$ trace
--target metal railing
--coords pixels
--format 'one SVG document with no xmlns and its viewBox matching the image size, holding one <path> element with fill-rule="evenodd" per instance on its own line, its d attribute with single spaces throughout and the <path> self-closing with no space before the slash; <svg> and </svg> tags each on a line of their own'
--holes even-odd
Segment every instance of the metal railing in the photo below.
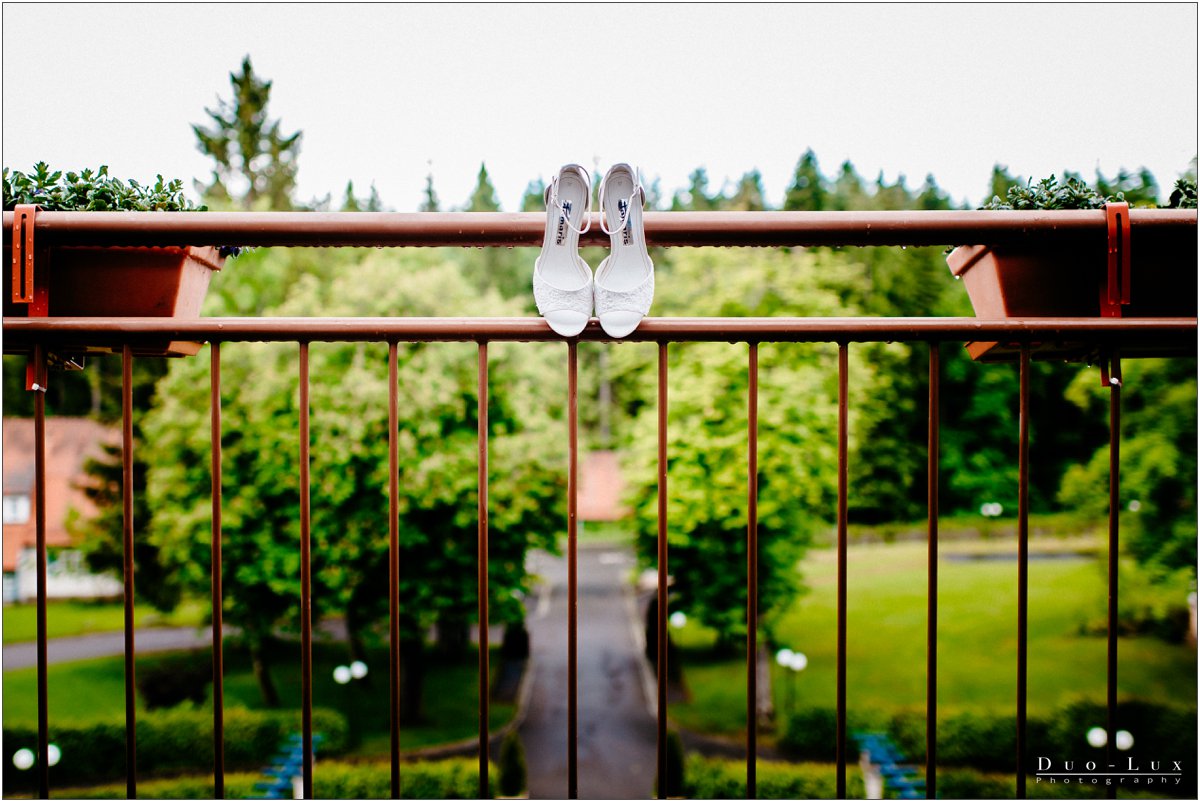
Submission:
<svg viewBox="0 0 1200 802">
<path fill-rule="evenodd" d="M 568 352 L 568 797 L 578 797 L 577 566 L 578 342 L 610 340 L 594 319 L 578 338 L 563 340 L 539 318 L 4 318 L 5 351 L 30 353 L 38 382 L 45 387 L 46 351 L 82 341 L 122 352 L 128 797 L 136 797 L 132 495 L 132 348 L 166 338 L 210 342 L 214 777 L 217 797 L 224 797 L 221 543 L 221 344 L 247 341 L 297 342 L 300 386 L 300 447 L 303 785 L 305 798 L 312 798 L 311 532 L 309 515 L 309 344 L 313 342 L 383 342 L 388 344 L 391 795 L 399 797 L 399 556 L 397 349 L 400 342 L 471 341 L 478 344 L 479 796 L 487 796 L 488 742 L 488 343 L 497 341 L 564 341 Z M 1024 798 L 1026 767 L 1030 371 L 1033 343 L 1057 340 L 1094 342 L 1119 378 L 1119 351 L 1148 343 L 1168 343 L 1181 351 L 1195 350 L 1196 318 L 647 318 L 627 340 L 658 343 L 657 764 L 660 777 L 666 777 L 668 548 L 667 548 L 667 357 L 669 344 L 688 341 L 747 342 L 747 796 L 756 796 L 758 347 L 761 342 L 834 342 L 838 348 L 837 513 L 837 797 L 846 797 L 846 686 L 849 356 L 851 343 L 904 341 L 928 346 L 926 795 L 936 796 L 938 570 L 939 378 L 941 344 L 983 339 L 1015 344 L 1020 375 L 1018 505 L 1017 795 Z M 36 216 L 38 244 L 129 245 L 216 242 L 253 246 L 521 246 L 539 245 L 545 218 L 541 214 L 45 213 Z M 1104 242 L 1105 212 L 842 212 L 842 213 L 646 213 L 645 228 L 649 245 L 940 245 L 1038 240 L 1071 245 Z M 35 392 L 39 764 L 40 796 L 49 796 L 45 600 L 45 397 Z M 1115 731 L 1120 382 L 1111 381 L 1107 731 Z M 1196 213 L 1135 210 L 1130 216 L 1133 231 L 1168 230 L 1195 240 Z M 4 213 L 5 243 L 14 225 L 12 213 Z M 598 232 L 583 237 L 584 245 L 603 242 Z"/>
</svg>

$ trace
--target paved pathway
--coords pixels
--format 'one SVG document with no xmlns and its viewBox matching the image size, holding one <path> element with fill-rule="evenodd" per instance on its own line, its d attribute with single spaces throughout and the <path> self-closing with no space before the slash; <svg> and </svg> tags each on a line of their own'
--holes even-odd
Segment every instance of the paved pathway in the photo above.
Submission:
<svg viewBox="0 0 1200 802">
<path fill-rule="evenodd" d="M 578 647 L 578 787 L 580 799 L 636 799 L 652 797 L 656 759 L 656 729 L 643 691 L 639 647 L 635 638 L 635 612 L 624 581 L 634 564 L 633 555 L 626 550 L 588 547 L 578 551 Z M 526 749 L 531 798 L 567 798 L 567 575 L 565 559 L 538 553 L 532 556 L 532 569 L 545 579 L 540 595 L 528 618 L 534 675 L 529 704 L 520 732 Z"/>
<path fill-rule="evenodd" d="M 53 638 L 47 641 L 47 659 L 49 664 L 124 654 L 124 633 L 119 631 L 69 637 Z M 211 629 L 201 629 L 194 627 L 173 628 L 147 628 L 136 630 L 135 645 L 138 654 L 161 651 L 199 648 L 212 645 Z M 36 642 L 23 642 L 3 645 L 3 666 L 5 671 L 35 666 L 37 661 Z"/>
</svg>

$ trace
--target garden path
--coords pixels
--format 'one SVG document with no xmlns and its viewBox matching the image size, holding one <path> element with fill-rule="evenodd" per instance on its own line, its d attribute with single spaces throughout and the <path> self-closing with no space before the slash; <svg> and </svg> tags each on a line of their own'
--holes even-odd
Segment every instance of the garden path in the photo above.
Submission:
<svg viewBox="0 0 1200 802">
<path fill-rule="evenodd" d="M 637 634 L 636 611 L 626 579 L 635 559 L 628 549 L 589 545 L 578 550 L 578 790 L 580 799 L 639 799 L 652 797 L 656 764 L 656 726 L 648 708 L 643 683 L 641 646 Z M 531 643 L 532 688 L 520 733 L 526 750 L 531 798 L 567 798 L 567 568 L 565 558 L 538 553 L 531 556 L 531 570 L 543 578 L 540 594 L 527 619 Z"/>
</svg>

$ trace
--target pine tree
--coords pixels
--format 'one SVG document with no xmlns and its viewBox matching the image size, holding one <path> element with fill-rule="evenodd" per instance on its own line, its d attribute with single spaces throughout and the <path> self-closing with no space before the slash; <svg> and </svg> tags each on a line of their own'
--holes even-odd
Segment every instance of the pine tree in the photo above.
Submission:
<svg viewBox="0 0 1200 802">
<path fill-rule="evenodd" d="M 341 211 L 348 212 L 357 212 L 362 210 L 357 199 L 354 194 L 353 180 L 347 182 L 344 198 Z"/>
<path fill-rule="evenodd" d="M 753 169 L 743 175 L 738 183 L 737 188 L 733 196 L 725 202 L 724 208 L 739 211 L 763 211 L 766 207 L 761 172 L 757 169 Z"/>
<path fill-rule="evenodd" d="M 495 212 L 500 210 L 500 205 L 484 163 L 481 164 L 476 187 L 467 206 L 467 211 L 478 212 Z"/>
<path fill-rule="evenodd" d="M 1002 201 L 1006 199 L 1008 191 L 1012 187 L 1021 185 L 1022 181 L 1008 173 L 1008 167 L 997 163 L 993 166 L 989 191 L 985 203 L 998 198 Z"/>
<path fill-rule="evenodd" d="M 280 121 L 269 118 L 268 107 L 272 82 L 260 79 L 254 72 L 249 56 L 243 59 L 240 73 L 231 73 L 232 102 L 219 97 L 217 109 L 205 108 L 212 127 L 193 124 L 192 128 L 198 140 L 198 149 L 215 161 L 211 182 L 207 186 L 197 181 L 197 188 L 205 199 L 216 205 L 231 205 L 246 209 L 286 210 L 294 208 L 292 197 L 296 183 L 297 161 L 302 133 L 283 134 Z"/>
<path fill-rule="evenodd" d="M 820 211 L 827 208 L 828 191 L 826 185 L 826 180 L 820 173 L 816 156 L 812 150 L 808 148 L 797 164 L 791 184 L 786 192 L 783 209 L 789 211 Z"/>
<path fill-rule="evenodd" d="M 950 200 L 937 185 L 932 174 L 928 174 L 916 200 L 917 209 L 926 210 L 949 210 L 952 206 Z"/>
<path fill-rule="evenodd" d="M 543 179 L 539 178 L 529 182 L 522 197 L 521 206 L 521 211 L 525 212 L 538 211 L 542 211 L 545 207 L 545 202 L 544 198 L 545 190 L 545 185 Z"/>
<path fill-rule="evenodd" d="M 672 210 L 710 211 L 718 208 L 723 198 L 720 192 L 713 196 L 708 195 L 708 178 L 706 169 L 700 166 L 689 175 L 689 187 L 686 193 L 682 196 L 677 192 L 672 201 Z"/>
<path fill-rule="evenodd" d="M 829 208 L 840 211 L 853 210 L 862 210 L 870 208 L 870 200 L 860 177 L 849 160 L 845 160 L 842 164 L 837 178 L 834 183 L 832 194 L 829 203 Z"/>
<path fill-rule="evenodd" d="M 348 212 L 376 212 L 383 211 L 383 204 L 373 181 L 367 199 L 359 199 L 354 193 L 353 181 L 348 181 L 341 210 Z"/>
<path fill-rule="evenodd" d="M 433 182 L 432 173 L 428 173 L 426 179 L 426 184 L 424 192 L 424 199 L 419 207 L 419 211 L 424 212 L 435 212 L 439 211 L 439 199 L 434 189 Z"/>
</svg>

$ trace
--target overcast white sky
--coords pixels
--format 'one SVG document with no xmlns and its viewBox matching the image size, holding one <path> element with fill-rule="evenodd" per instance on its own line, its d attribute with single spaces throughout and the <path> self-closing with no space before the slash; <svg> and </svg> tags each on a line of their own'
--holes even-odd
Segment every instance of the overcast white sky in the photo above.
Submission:
<svg viewBox="0 0 1200 802">
<path fill-rule="evenodd" d="M 1167 190 L 1197 152 L 1197 4 L 729 5 L 720 4 L 348 5 L 318 4 L 3 4 L 3 164 L 26 171 L 39 159 L 66 170 L 107 163 L 115 176 L 140 179 L 205 177 L 209 163 L 197 150 L 189 123 L 205 121 L 204 108 L 230 95 L 229 75 L 249 53 L 259 74 L 275 81 L 270 109 L 288 131 L 303 130 L 298 195 L 302 201 L 331 192 L 338 201 L 349 178 L 362 195 L 373 181 L 390 209 L 415 211 L 429 170 L 444 206 L 465 203 L 485 160 L 506 210 L 515 210 L 527 182 L 573 160 L 602 170 L 615 161 L 634 162 L 670 196 L 697 166 L 706 166 L 714 188 L 752 168 L 761 170 L 770 203 L 779 204 L 799 156 L 811 146 L 828 176 L 847 158 L 867 180 L 904 174 L 914 188 L 930 173 L 958 201 L 980 202 L 996 161 L 1018 175 L 1038 177 L 1071 169 L 1086 176 L 1148 166 Z"/>
</svg>

